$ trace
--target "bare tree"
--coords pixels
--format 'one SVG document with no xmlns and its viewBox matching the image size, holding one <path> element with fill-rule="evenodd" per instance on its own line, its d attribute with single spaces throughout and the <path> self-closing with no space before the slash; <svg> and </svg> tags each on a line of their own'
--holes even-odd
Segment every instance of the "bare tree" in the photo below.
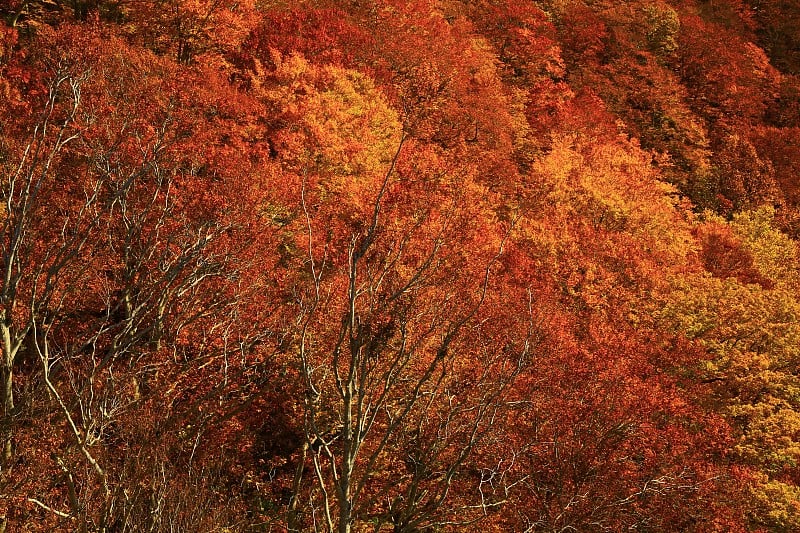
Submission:
<svg viewBox="0 0 800 533">
<path fill-rule="evenodd" d="M 229 381 L 237 377 L 227 361 L 234 356 L 247 353 L 260 337 L 257 327 L 239 327 L 247 321 L 239 316 L 243 288 L 239 286 L 238 271 L 247 266 L 236 262 L 235 244 L 222 244 L 222 237 L 233 230 L 233 222 L 205 213 L 188 213 L 180 208 L 172 181 L 179 173 L 192 173 L 173 149 L 175 125 L 169 113 L 151 138 L 138 140 L 138 153 L 122 155 L 115 139 L 83 137 L 82 92 L 90 77 L 62 63 L 55 72 L 45 106 L 19 156 L 9 155 L 15 166 L 5 169 L 2 229 L 2 288 L 0 292 L 0 332 L 2 336 L 3 474 L 7 476 L 15 460 L 15 429 L 18 417 L 27 416 L 15 400 L 15 371 L 24 365 L 28 409 L 33 401 L 43 419 L 63 421 L 63 428 L 39 428 L 52 434 L 39 442 L 56 442 L 54 449 L 39 448 L 59 474 L 56 489 L 43 482 L 29 482 L 27 502 L 79 531 L 107 531 L 112 525 L 129 529 L 142 504 L 139 488 L 143 479 L 123 479 L 140 443 L 130 443 L 122 455 L 115 455 L 107 443 L 129 423 L 135 423 L 149 373 L 172 360 L 187 374 L 209 366 L 223 373 L 196 399 L 200 402 L 222 396 Z M 173 510 L 154 500 L 148 515 L 154 524 L 191 519 L 169 514 L 187 503 L 170 499 Z M 139 474 L 167 480 L 163 459 L 153 452 L 150 464 L 137 467 Z M 178 354 L 178 338 L 191 337 L 193 355 Z M 122 122 L 119 135 L 135 136 L 134 127 Z M 220 407 L 221 419 L 239 406 Z M 153 395 L 164 390 L 151 386 Z"/>
<path fill-rule="evenodd" d="M 305 390 L 305 443 L 297 467 L 287 518 L 288 529 L 350 532 L 355 522 L 391 525 L 395 531 L 410 532 L 445 524 L 461 524 L 480 519 L 494 503 L 481 498 L 481 474 L 464 474 L 466 464 L 496 425 L 505 406 L 503 394 L 529 360 L 535 330 L 530 323 L 520 342 L 507 344 L 508 350 L 495 350 L 503 341 L 483 334 L 479 317 L 490 290 L 492 270 L 503 252 L 504 238 L 482 266 L 468 273 L 449 264 L 453 251 L 459 248 L 460 212 L 455 200 L 438 223 L 420 215 L 400 232 L 387 230 L 382 221 L 385 201 L 402 147 L 402 141 L 373 202 L 371 219 L 348 239 L 345 267 L 336 267 L 327 247 L 319 257 L 312 240 L 315 222 L 302 195 L 308 241 L 307 260 L 310 271 L 308 290 L 297 288 L 297 347 Z M 453 497 L 451 489 L 469 476 L 472 498 Z M 312 482 L 303 483 L 309 469 Z"/>
<path fill-rule="evenodd" d="M 44 107 L 16 164 L 5 169 L 6 180 L 3 186 L 4 211 L 2 225 L 2 287 L 0 291 L 0 333 L 2 337 L 3 356 L 0 371 L 4 422 L 3 451 L 3 464 L 7 467 L 13 452 L 13 418 L 15 414 L 14 387 L 14 367 L 20 352 L 26 349 L 26 339 L 34 339 L 36 334 L 53 319 L 46 311 L 59 296 L 56 290 L 57 279 L 66 271 L 75 267 L 74 263 L 86 244 L 90 228 L 98 222 L 93 208 L 97 202 L 97 187 L 89 185 L 83 205 L 75 213 L 77 219 L 60 229 L 60 246 L 49 247 L 38 241 L 41 236 L 47 189 L 55 161 L 67 145 L 76 140 L 77 134 L 72 128 L 80 102 L 81 78 L 72 75 L 64 68 L 58 68 L 49 87 L 49 93 Z M 65 96 L 68 100 L 67 106 L 56 105 Z"/>
</svg>

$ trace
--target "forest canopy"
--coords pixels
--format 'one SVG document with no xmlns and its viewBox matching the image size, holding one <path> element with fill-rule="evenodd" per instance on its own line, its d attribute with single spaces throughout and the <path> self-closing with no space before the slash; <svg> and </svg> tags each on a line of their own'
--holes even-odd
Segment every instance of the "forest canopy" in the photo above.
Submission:
<svg viewBox="0 0 800 533">
<path fill-rule="evenodd" d="M 800 3 L 774 0 L 378 0 L 367 3 L 333 0 L 5 0 L 0 3 L 0 532 L 158 532 L 563 531 L 788 532 L 800 530 L 800 23 Z"/>
</svg>

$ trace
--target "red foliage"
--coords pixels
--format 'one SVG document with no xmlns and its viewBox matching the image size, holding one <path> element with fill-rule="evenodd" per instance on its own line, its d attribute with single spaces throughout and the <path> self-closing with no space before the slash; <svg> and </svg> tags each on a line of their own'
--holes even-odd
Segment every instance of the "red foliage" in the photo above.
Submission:
<svg viewBox="0 0 800 533">
<path fill-rule="evenodd" d="M 268 57 L 271 49 L 277 50 L 284 54 L 299 53 L 321 64 L 332 64 L 351 68 L 364 65 L 365 57 L 374 47 L 374 38 L 363 28 L 354 23 L 346 11 L 334 8 L 306 9 L 289 10 L 275 9 L 266 12 L 260 24 L 252 33 L 242 50 L 242 54 L 258 57 L 262 59 Z"/>
<path fill-rule="evenodd" d="M 681 19 L 681 30 L 679 38 L 680 72 L 693 97 L 692 105 L 701 113 L 713 121 L 721 120 L 730 123 L 738 123 L 750 120 L 758 121 L 762 119 L 768 106 L 777 95 L 780 82 L 779 74 L 770 63 L 764 51 L 731 30 L 709 23 L 697 16 L 686 14 Z"/>
<path fill-rule="evenodd" d="M 777 204 L 783 228 L 800 235 L 800 172 L 793 51 L 778 46 L 793 30 L 793 9 L 776 2 L 694 2 L 537 2 L 433 0 L 250 2 L 191 0 L 57 3 L 35 0 L 2 6 L 11 25 L 0 25 L 0 198 L 0 303 L 2 408 L 0 482 L 16 495 L 0 499 L 8 530 L 246 530 L 254 528 L 397 529 L 745 531 L 753 472 L 734 466 L 736 441 L 698 368 L 712 357 L 702 347 L 658 326 L 664 296 L 699 271 L 770 292 L 777 284 L 756 269 L 754 257 L 723 221 L 697 225 L 691 206 L 665 179 L 726 214 L 768 203 Z M 766 13 L 787 13 L 786 20 L 769 22 Z"/>
<path fill-rule="evenodd" d="M 696 230 L 697 235 L 702 247 L 700 258 L 705 269 L 716 277 L 724 279 L 733 277 L 745 284 L 756 283 L 767 289 L 773 288 L 774 283 L 760 274 L 754 266 L 754 261 L 751 253 L 743 248 L 741 241 L 735 237 L 728 226 L 712 223 L 708 223 Z"/>
</svg>

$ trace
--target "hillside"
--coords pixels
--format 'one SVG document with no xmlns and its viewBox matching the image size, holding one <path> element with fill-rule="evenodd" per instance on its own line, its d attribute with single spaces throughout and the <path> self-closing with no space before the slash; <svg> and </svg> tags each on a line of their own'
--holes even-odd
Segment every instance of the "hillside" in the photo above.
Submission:
<svg viewBox="0 0 800 533">
<path fill-rule="evenodd" d="M 28 532 L 509 531 L 800 532 L 800 53 L 800 3 L 776 0 L 307 0 L 2 0 L 0 15 L 0 532 Z"/>
</svg>

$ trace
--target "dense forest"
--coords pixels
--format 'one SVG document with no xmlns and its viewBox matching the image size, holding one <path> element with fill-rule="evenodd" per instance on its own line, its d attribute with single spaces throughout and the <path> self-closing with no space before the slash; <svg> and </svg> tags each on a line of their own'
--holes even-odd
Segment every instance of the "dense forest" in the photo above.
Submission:
<svg viewBox="0 0 800 533">
<path fill-rule="evenodd" d="M 0 0 L 0 532 L 400 532 L 800 531 L 800 23 L 800 2 L 787 0 Z"/>
</svg>

